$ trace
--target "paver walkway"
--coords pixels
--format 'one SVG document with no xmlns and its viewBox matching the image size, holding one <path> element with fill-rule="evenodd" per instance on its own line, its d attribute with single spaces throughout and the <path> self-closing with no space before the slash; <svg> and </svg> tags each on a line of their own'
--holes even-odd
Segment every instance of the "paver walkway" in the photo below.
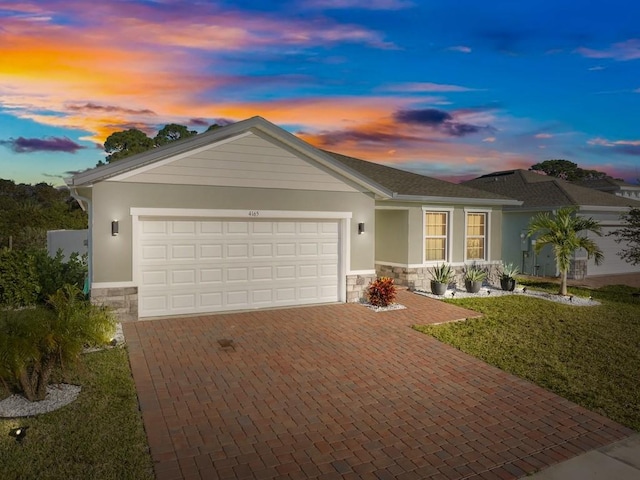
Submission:
<svg viewBox="0 0 640 480">
<path fill-rule="evenodd" d="M 630 435 L 634 432 L 534 385 L 510 375 L 412 329 L 408 325 L 463 318 L 474 312 L 406 292 L 400 292 L 399 301 L 407 306 L 407 310 L 375 313 L 360 305 L 346 304 L 136 322 L 123 325 L 157 480 L 235 478 L 260 479 L 334 478 L 409 479 L 515 478 Z M 218 339 L 233 339 L 236 348 L 221 348 Z"/>
</svg>

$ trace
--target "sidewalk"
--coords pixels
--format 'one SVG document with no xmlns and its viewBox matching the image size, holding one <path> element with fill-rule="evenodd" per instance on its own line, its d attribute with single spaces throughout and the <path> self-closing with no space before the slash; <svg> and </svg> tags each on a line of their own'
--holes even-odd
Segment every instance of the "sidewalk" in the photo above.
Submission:
<svg viewBox="0 0 640 480">
<path fill-rule="evenodd" d="M 593 450 L 546 469 L 527 478 L 533 480 L 607 480 L 611 479 L 620 480 L 640 480 L 640 433 L 632 436 L 608 446 Z"/>
</svg>

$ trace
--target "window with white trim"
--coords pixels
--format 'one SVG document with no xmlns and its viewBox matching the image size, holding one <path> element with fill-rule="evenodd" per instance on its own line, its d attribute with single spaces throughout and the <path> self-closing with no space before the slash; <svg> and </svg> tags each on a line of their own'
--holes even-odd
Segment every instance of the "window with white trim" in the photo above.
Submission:
<svg viewBox="0 0 640 480">
<path fill-rule="evenodd" d="M 487 252 L 487 213 L 483 212 L 468 212 L 466 215 L 466 260 L 486 260 Z"/>
<path fill-rule="evenodd" d="M 446 261 L 448 256 L 447 246 L 448 244 L 448 221 L 449 217 L 448 212 L 427 212 L 425 214 L 425 238 L 424 242 L 425 250 L 425 262 L 429 262 Z"/>
</svg>

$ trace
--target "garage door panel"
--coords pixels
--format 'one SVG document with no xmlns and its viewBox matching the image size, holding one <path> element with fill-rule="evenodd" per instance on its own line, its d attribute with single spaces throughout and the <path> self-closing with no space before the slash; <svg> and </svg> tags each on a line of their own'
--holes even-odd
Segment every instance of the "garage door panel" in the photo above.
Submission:
<svg viewBox="0 0 640 480">
<path fill-rule="evenodd" d="M 193 292 L 192 294 L 175 294 L 171 295 L 171 304 L 174 309 L 186 309 L 191 311 L 195 308 L 196 304 L 196 296 Z"/>
<path fill-rule="evenodd" d="M 143 285 L 148 286 L 158 286 L 167 287 L 167 272 L 163 270 L 152 270 L 148 271 L 142 272 L 142 276 L 141 280 Z"/>
<path fill-rule="evenodd" d="M 318 243 L 315 242 L 311 243 L 300 243 L 299 248 L 298 255 L 301 256 L 314 256 L 314 257 L 318 256 L 319 248 Z"/>
<path fill-rule="evenodd" d="M 140 228 L 138 256 L 140 316 L 152 316 L 208 312 L 338 301 L 338 265 L 339 230 L 337 221 L 264 221 L 207 220 L 187 221 L 174 220 L 150 221 L 142 219 Z"/>
<path fill-rule="evenodd" d="M 222 296 L 222 292 L 213 292 L 209 293 L 204 293 L 200 294 L 200 306 L 206 311 L 215 311 L 220 309 L 223 307 Z"/>
<path fill-rule="evenodd" d="M 271 289 L 261 289 L 257 290 L 252 290 L 252 300 L 253 304 L 258 305 L 264 305 L 266 306 L 272 304 L 273 300 L 273 293 Z"/>
<path fill-rule="evenodd" d="M 223 258 L 223 244 L 200 244 L 200 260 L 217 260 Z"/>
<path fill-rule="evenodd" d="M 178 222 L 170 222 L 171 228 L 170 232 L 174 235 L 191 235 L 195 234 L 196 230 L 196 222 L 190 221 L 182 221 Z"/>
<path fill-rule="evenodd" d="M 191 260 L 196 260 L 196 249 L 195 245 L 173 245 L 171 249 L 171 259 L 184 260 L 188 259 Z"/>
<path fill-rule="evenodd" d="M 249 292 L 246 290 L 240 290 L 238 291 L 231 291 L 227 293 L 227 305 L 231 306 L 240 307 L 248 305 L 249 296 Z"/>
<path fill-rule="evenodd" d="M 236 258 L 249 259 L 249 244 L 230 244 L 226 246 L 227 259 L 228 258 L 232 259 Z"/>
<path fill-rule="evenodd" d="M 251 270 L 251 279 L 256 280 L 266 280 L 271 281 L 274 279 L 273 268 L 272 266 L 262 266 L 258 267 L 253 267 Z"/>
<path fill-rule="evenodd" d="M 233 268 L 229 268 L 226 270 L 227 274 L 227 281 L 234 282 L 246 282 L 249 280 L 248 267 L 235 267 Z"/>
<path fill-rule="evenodd" d="M 166 261 L 168 257 L 167 252 L 168 251 L 167 246 L 163 245 L 144 245 L 141 250 L 141 260 L 159 260 Z"/>
<path fill-rule="evenodd" d="M 172 276 L 171 281 L 172 285 L 195 285 L 196 281 L 196 273 L 195 269 L 189 269 L 187 270 L 172 270 Z"/>
<path fill-rule="evenodd" d="M 168 225 L 166 221 L 154 221 L 146 221 L 142 223 L 141 229 L 142 233 L 147 235 L 156 234 L 156 235 L 161 234 L 166 234 Z"/>
<path fill-rule="evenodd" d="M 238 234 L 247 234 L 249 231 L 249 222 L 236 222 L 230 221 L 232 222 L 226 222 L 227 228 L 227 233 L 231 235 Z"/>
<path fill-rule="evenodd" d="M 251 224 L 251 232 L 255 235 L 263 235 L 272 236 L 274 229 L 273 222 L 255 222 Z"/>
</svg>

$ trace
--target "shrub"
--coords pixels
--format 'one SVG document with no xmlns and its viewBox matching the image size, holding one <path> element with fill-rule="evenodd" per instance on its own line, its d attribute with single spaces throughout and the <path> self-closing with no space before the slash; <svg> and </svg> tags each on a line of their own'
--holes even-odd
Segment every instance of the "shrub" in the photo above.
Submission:
<svg viewBox="0 0 640 480">
<path fill-rule="evenodd" d="M 76 362 L 85 345 L 98 345 L 107 343 L 115 328 L 115 320 L 106 308 L 92 305 L 86 300 L 78 287 L 67 285 L 49 298 L 49 308 L 42 307 L 12 311 L 8 310 L 0 311 L 0 376 L 31 401 L 43 400 L 46 396 L 46 389 L 55 366 L 63 367 Z"/>
<path fill-rule="evenodd" d="M 515 277 L 519 274 L 519 270 L 518 266 L 513 264 L 514 263 L 510 263 L 503 265 L 501 271 L 500 278 L 504 280 L 515 279 Z"/>
<path fill-rule="evenodd" d="M 49 257 L 45 249 L 21 250 L 1 249 L 0 254 L 0 306 L 15 308 L 35 305 L 37 303 L 45 305 L 48 297 L 67 284 L 82 287 L 87 270 L 85 258 L 73 253 L 67 262 L 64 262 L 62 251 L 58 251 L 55 257 Z"/>
<path fill-rule="evenodd" d="M 485 270 L 476 266 L 466 267 L 464 275 L 464 279 L 473 282 L 482 282 L 486 278 L 487 274 Z"/>
<path fill-rule="evenodd" d="M 434 281 L 439 283 L 448 284 L 453 280 L 454 276 L 454 272 L 451 266 L 445 263 L 441 265 L 437 265 L 431 268 L 430 272 Z"/>
<path fill-rule="evenodd" d="M 5 248 L 0 251 L 0 306 L 6 306 L 15 308 L 34 305 L 37 300 L 40 289 L 39 282 L 39 276 L 37 268 L 37 260 L 33 252 L 20 250 L 10 250 Z"/>
<path fill-rule="evenodd" d="M 368 290 L 369 303 L 374 306 L 379 307 L 385 307 L 394 302 L 396 295 L 396 287 L 392 278 L 388 277 L 380 277 L 370 283 Z"/>
</svg>

